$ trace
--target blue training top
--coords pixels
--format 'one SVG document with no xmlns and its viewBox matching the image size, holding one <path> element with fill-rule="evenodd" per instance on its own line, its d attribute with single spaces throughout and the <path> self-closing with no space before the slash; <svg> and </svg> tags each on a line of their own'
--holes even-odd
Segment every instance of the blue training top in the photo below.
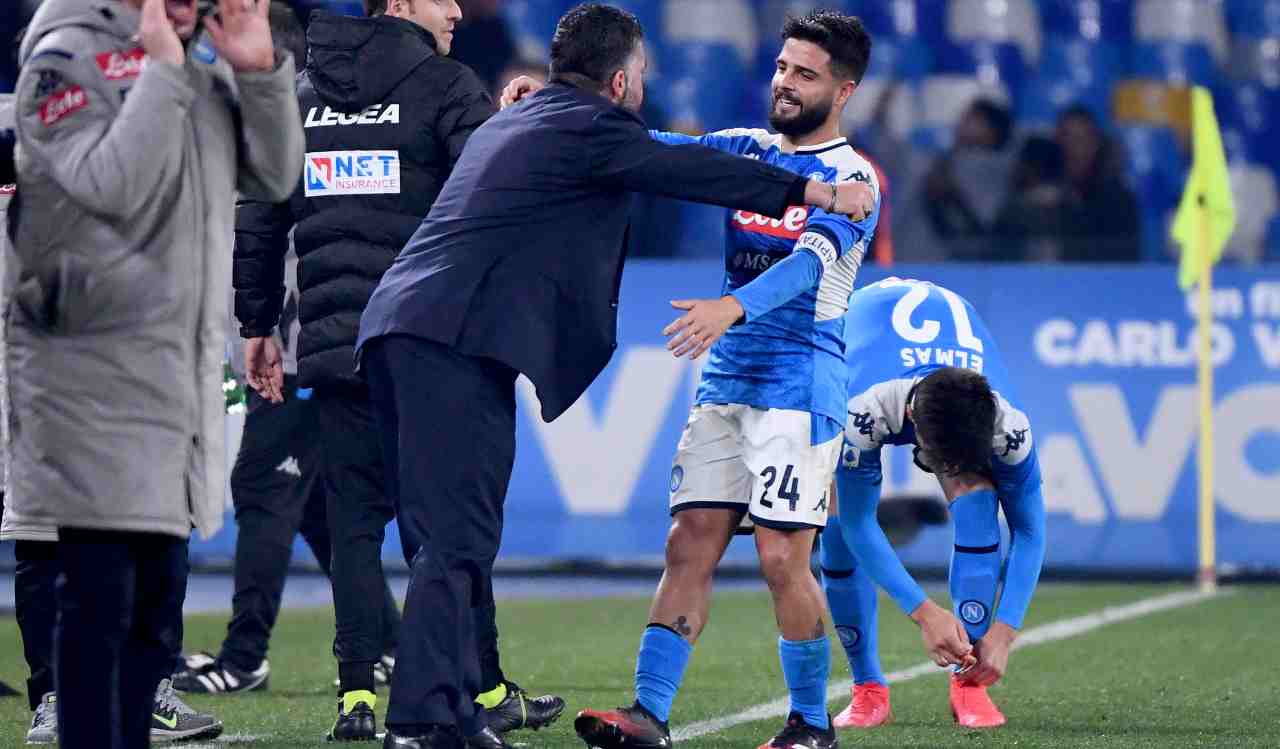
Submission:
<svg viewBox="0 0 1280 749">
<path fill-rule="evenodd" d="M 653 137 L 669 144 L 695 143 L 760 160 L 829 183 L 857 180 L 871 185 L 876 199 L 874 212 L 860 223 L 814 207 L 792 206 L 780 220 L 745 211 L 726 212 L 724 293 L 736 296 L 746 312 L 745 323 L 733 327 L 711 347 L 696 396 L 698 404 L 743 404 L 763 408 L 798 410 L 826 416 L 838 425 L 844 422 L 847 378 L 844 353 L 844 317 L 858 268 L 874 234 L 881 202 L 875 169 L 842 138 L 788 153 L 781 150 L 782 136 L 758 129 L 735 129 L 695 137 L 653 131 Z"/>
<path fill-rule="evenodd" d="M 882 445 L 916 445 L 915 428 L 906 417 L 907 395 L 913 385 L 931 372 L 946 366 L 965 367 L 985 374 L 997 397 L 996 427 L 992 438 L 991 468 L 997 495 L 1012 533 L 1003 578 L 1004 587 L 996 618 L 1019 629 L 1038 580 L 1044 553 L 1044 507 L 1039 466 L 1027 416 L 1015 405 L 1017 401 L 994 339 L 971 305 L 954 292 L 928 282 L 890 278 L 854 292 L 847 316 L 849 336 L 847 354 L 850 376 L 845 445 L 837 475 L 840 516 L 848 512 L 870 522 L 843 523 L 850 546 L 873 577 L 908 614 L 925 600 L 925 593 L 909 575 L 874 519 L 882 475 L 880 456 Z"/>
</svg>

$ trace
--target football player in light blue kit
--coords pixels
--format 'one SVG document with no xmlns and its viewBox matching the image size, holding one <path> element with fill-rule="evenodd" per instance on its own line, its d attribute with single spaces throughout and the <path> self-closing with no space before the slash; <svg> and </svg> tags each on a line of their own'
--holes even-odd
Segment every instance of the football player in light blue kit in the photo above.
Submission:
<svg viewBox="0 0 1280 749">
<path fill-rule="evenodd" d="M 779 220 L 740 211 L 728 213 L 723 297 L 676 302 L 672 305 L 687 312 L 663 331 L 675 356 L 710 354 L 672 467 L 670 506 L 673 520 L 666 548 L 666 570 L 655 595 L 637 656 L 635 705 L 610 711 L 584 710 L 574 724 L 585 742 L 602 749 L 670 746 L 667 718 L 693 647 L 708 618 L 713 571 L 745 514 L 753 523 L 758 555 L 772 595 L 780 633 L 778 650 L 791 698 L 791 713 L 782 731 L 762 746 L 832 749 L 837 743 L 824 700 L 831 653 L 823 625 L 824 596 L 808 565 L 816 533 L 826 524 L 829 487 L 842 441 L 848 387 L 844 354 L 845 314 L 856 274 L 879 217 L 879 191 L 874 170 L 839 133 L 840 114 L 866 69 L 871 41 L 858 19 L 834 13 L 817 13 L 787 22 L 773 83 L 770 123 L 776 131 L 741 129 L 696 137 L 654 132 L 654 137 L 670 143 L 696 143 L 775 164 L 830 183 L 856 180 L 868 185 L 866 212 L 856 220 L 817 209 L 793 207 Z"/>
<path fill-rule="evenodd" d="M 972 651 L 965 668 L 951 675 L 950 707 L 960 725 L 991 728 L 1006 722 L 985 691 L 1006 671 L 1009 650 L 1021 626 L 1040 573 L 1044 552 L 1044 507 L 1039 466 L 1028 419 L 1020 409 L 994 340 L 970 304 L 952 291 L 926 282 L 890 278 L 855 292 L 846 317 L 850 396 L 844 446 L 837 474 L 838 517 L 823 531 L 821 557 L 824 586 L 839 637 L 855 680 L 851 705 L 835 719 L 837 727 L 882 725 L 891 719 L 887 684 L 877 655 L 877 584 L 921 627 L 927 651 L 942 666 Z M 955 529 L 949 586 L 956 618 L 928 598 L 897 557 L 875 517 L 882 483 L 881 448 L 885 445 L 914 445 L 916 464 L 938 475 Z M 1011 534 L 1007 557 L 1002 559 L 998 509 L 1003 509 Z"/>
</svg>

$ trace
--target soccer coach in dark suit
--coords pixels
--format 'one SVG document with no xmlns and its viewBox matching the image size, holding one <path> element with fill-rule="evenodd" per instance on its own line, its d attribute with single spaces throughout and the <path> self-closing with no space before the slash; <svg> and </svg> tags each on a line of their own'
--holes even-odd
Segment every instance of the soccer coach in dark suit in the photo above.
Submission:
<svg viewBox="0 0 1280 749">
<path fill-rule="evenodd" d="M 652 140 L 639 117 L 645 61 L 641 27 L 632 14 L 607 6 L 587 3 L 570 11 L 560 20 L 551 47 L 551 85 L 490 119 L 474 133 L 430 213 L 382 279 L 363 314 L 356 356 L 369 385 L 383 437 L 388 483 L 398 506 L 400 524 L 408 523 L 424 543 L 413 561 L 397 665 L 393 678 L 385 747 L 458 747 L 481 728 L 474 701 L 479 679 L 470 608 L 484 599 L 501 536 L 503 506 L 515 450 L 515 378 L 522 372 L 535 384 L 547 422 L 564 412 L 604 368 L 616 347 L 617 300 L 632 191 L 653 193 L 781 217 L 789 205 L 810 204 L 858 217 L 871 211 L 871 191 L 853 182 L 834 187 L 759 162 L 692 145 L 668 146 Z"/>
</svg>

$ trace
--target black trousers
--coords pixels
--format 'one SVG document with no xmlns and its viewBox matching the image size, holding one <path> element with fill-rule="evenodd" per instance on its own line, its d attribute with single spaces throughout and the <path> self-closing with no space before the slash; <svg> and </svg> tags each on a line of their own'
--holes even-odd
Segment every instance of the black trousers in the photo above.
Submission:
<svg viewBox="0 0 1280 749">
<path fill-rule="evenodd" d="M 249 391 L 243 436 L 231 475 L 231 489 L 238 531 L 235 554 L 233 612 L 219 656 L 240 670 L 256 670 L 267 655 L 269 639 L 280 609 L 295 536 L 300 532 L 327 576 L 332 571 L 327 500 L 321 475 L 322 459 L 318 419 L 310 401 L 295 398 L 296 384 L 293 377 L 285 378 L 286 401 L 276 405 Z M 385 581 L 380 592 L 381 620 L 378 654 L 395 652 L 401 618 L 392 594 Z"/>
<path fill-rule="evenodd" d="M 136 749 L 148 746 L 155 692 L 160 681 L 172 672 L 175 652 L 180 651 L 182 639 L 182 609 L 188 575 L 187 540 L 161 534 L 82 530 L 60 527 L 57 547 L 63 574 L 57 584 L 58 618 L 54 636 L 59 742 L 62 749 Z"/>
<path fill-rule="evenodd" d="M 413 534 L 420 545 L 412 560 L 403 631 L 386 724 L 401 733 L 417 733 L 432 725 L 456 726 L 464 735 L 473 735 L 484 726 L 474 698 L 483 690 L 478 643 L 482 635 L 477 625 L 492 602 L 492 568 L 501 540 L 504 501 L 514 459 L 515 439 L 515 371 L 499 362 L 461 355 L 442 345 L 404 336 L 391 336 L 373 341 L 364 353 L 367 375 L 381 433 L 390 495 L 397 504 L 401 532 Z"/>
<path fill-rule="evenodd" d="M 20 540 L 15 543 L 15 615 L 23 642 L 24 655 L 31 675 L 27 681 L 27 692 L 31 709 L 35 710 L 45 694 L 55 691 L 54 662 L 54 633 L 57 617 L 56 581 L 61 569 L 56 542 Z"/>
</svg>

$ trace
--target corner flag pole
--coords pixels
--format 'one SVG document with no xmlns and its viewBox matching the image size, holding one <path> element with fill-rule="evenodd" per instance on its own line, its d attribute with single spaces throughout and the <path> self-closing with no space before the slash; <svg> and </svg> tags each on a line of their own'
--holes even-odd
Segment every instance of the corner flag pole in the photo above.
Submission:
<svg viewBox="0 0 1280 749">
<path fill-rule="evenodd" d="M 1208 217 L 1202 215 L 1198 240 L 1203 248 L 1198 289 L 1198 375 L 1200 436 L 1198 448 L 1199 506 L 1198 518 L 1199 538 L 1199 572 L 1198 579 L 1201 590 L 1211 592 L 1217 588 L 1215 507 L 1214 498 L 1213 366 L 1211 356 L 1211 333 L 1213 318 L 1211 296 L 1213 259 L 1207 248 L 1210 242 Z M 1197 199 L 1199 211 L 1207 212 L 1206 199 L 1203 193 Z"/>
</svg>

